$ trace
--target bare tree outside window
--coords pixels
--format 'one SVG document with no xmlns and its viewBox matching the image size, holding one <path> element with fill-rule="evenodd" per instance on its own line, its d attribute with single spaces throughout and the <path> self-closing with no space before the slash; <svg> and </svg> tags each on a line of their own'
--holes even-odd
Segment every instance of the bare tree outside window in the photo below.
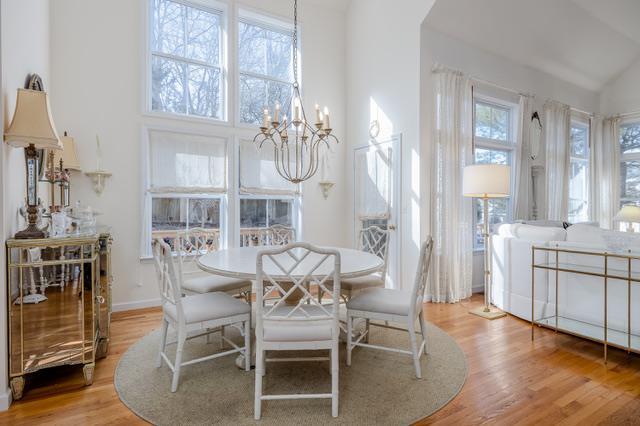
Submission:
<svg viewBox="0 0 640 426">
<path fill-rule="evenodd" d="M 221 48 L 222 18 L 220 13 L 186 5 L 169 0 L 154 0 L 152 13 L 151 68 L 152 85 L 151 110 L 222 119 L 222 93 L 223 86 L 221 64 Z"/>
<path fill-rule="evenodd" d="M 621 158 L 620 171 L 621 175 L 620 184 L 620 204 L 640 203 L 640 123 L 634 123 L 624 124 L 620 126 L 620 140 Z"/>
<path fill-rule="evenodd" d="M 292 90 L 291 84 L 293 65 L 292 38 L 289 32 L 268 28 L 259 24 L 250 22 L 239 22 L 239 33 L 238 59 L 240 74 L 240 119 L 241 123 L 258 124 L 262 118 L 262 112 L 265 105 L 275 105 L 278 101 L 283 107 L 283 111 L 287 112 Z"/>
</svg>

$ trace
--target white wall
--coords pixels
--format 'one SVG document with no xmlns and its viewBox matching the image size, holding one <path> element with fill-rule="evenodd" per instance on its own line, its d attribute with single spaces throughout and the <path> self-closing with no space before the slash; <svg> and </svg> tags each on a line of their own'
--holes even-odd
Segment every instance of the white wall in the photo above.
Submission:
<svg viewBox="0 0 640 426">
<path fill-rule="evenodd" d="M 427 145 L 422 147 L 424 152 L 429 152 L 429 144 L 434 103 L 433 96 L 433 75 L 431 71 L 435 63 L 461 71 L 474 78 L 488 81 L 516 91 L 535 95 L 535 107 L 541 113 L 544 102 L 549 98 L 565 103 L 581 110 L 597 112 L 599 108 L 599 98 L 598 93 L 580 87 L 528 66 L 523 65 L 512 60 L 478 48 L 444 34 L 423 23 L 421 34 L 421 75 L 422 87 L 421 100 L 424 112 L 422 125 L 423 139 Z M 483 287 L 483 251 L 474 252 L 473 267 L 473 287 L 476 292 Z M 519 95 L 479 84 L 477 89 L 485 94 L 517 103 Z M 541 148 L 541 154 L 533 164 L 544 164 L 544 148 Z M 428 217 L 429 208 L 425 208 L 425 223 L 429 224 Z"/>
<path fill-rule="evenodd" d="M 602 114 L 609 115 L 624 113 L 636 112 L 640 111 L 640 58 L 625 71 L 621 75 L 605 86 L 600 95 L 600 109 Z"/>
<path fill-rule="evenodd" d="M 369 128 L 372 120 L 378 119 L 382 126 L 379 139 L 384 139 L 392 134 L 402 134 L 402 189 L 400 234 L 401 244 L 400 268 L 402 272 L 401 286 L 406 288 L 412 284 L 422 235 L 420 223 L 421 217 L 420 213 L 424 188 L 421 184 L 420 119 L 420 26 L 435 0 L 407 0 L 400 2 L 391 2 L 383 0 L 351 0 L 347 16 L 347 58 L 348 140 L 347 165 L 348 199 L 350 203 L 346 217 L 349 228 L 349 237 L 353 240 L 354 220 L 352 204 L 353 196 L 353 147 L 369 144 Z"/>
<path fill-rule="evenodd" d="M 67 130 L 75 137 L 81 165 L 85 170 L 95 168 L 95 135 L 100 134 L 103 154 L 103 166 L 114 174 L 100 198 L 91 190 L 89 180 L 83 176 L 74 175 L 72 179 L 72 201 L 79 199 L 103 213 L 98 222 L 113 226 L 114 309 L 125 309 L 156 304 L 158 299 L 152 263 L 139 261 L 140 215 L 140 198 L 141 140 L 144 125 L 167 125 L 167 121 L 149 117 L 143 114 L 143 97 L 145 45 L 143 40 L 145 0 L 56 0 L 51 9 L 51 46 L 52 104 L 59 131 Z M 333 126 L 338 137 L 345 141 L 344 12 L 303 2 L 300 7 L 302 54 L 302 80 L 307 109 L 312 109 L 315 101 L 330 106 Z M 345 201 L 344 162 L 346 142 L 334 149 L 332 177 L 337 183 L 327 200 L 323 199 L 318 184 L 319 174 L 303 186 L 303 232 L 305 240 L 325 245 L 345 245 L 349 243 L 341 211 Z M 291 2 L 287 0 L 247 0 L 241 4 L 291 20 Z M 180 120 L 170 120 L 173 127 L 192 131 L 225 135 L 234 133 L 233 128 Z M 249 130 L 244 136 L 253 136 L 256 130 Z"/>
<path fill-rule="evenodd" d="M 14 112 L 17 88 L 24 87 L 28 74 L 36 72 L 43 78 L 45 89 L 49 88 L 49 0 L 5 0 L 0 3 L 1 50 L 2 108 L 3 131 L 7 129 Z M 4 144 L 0 151 L 0 205 L 2 209 L 2 220 L 0 224 L 0 231 L 4 238 L 10 238 L 21 226 L 23 221 L 18 221 L 17 209 L 22 203 L 25 196 L 25 181 L 24 150 L 10 147 Z M 7 381 L 7 340 L 6 336 L 7 324 L 5 270 L 6 266 L 5 251 L 2 250 L 0 265 L 2 271 L 0 298 L 0 330 L 3 330 L 0 340 L 0 410 L 7 409 L 10 402 L 10 394 Z M 46 191 L 41 187 L 40 193 L 44 195 Z"/>
</svg>

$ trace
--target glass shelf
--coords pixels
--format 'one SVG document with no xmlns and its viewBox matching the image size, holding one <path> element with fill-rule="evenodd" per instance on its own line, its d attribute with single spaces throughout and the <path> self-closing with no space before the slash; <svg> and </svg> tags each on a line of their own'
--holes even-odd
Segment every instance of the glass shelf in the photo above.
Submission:
<svg viewBox="0 0 640 426">
<path fill-rule="evenodd" d="M 558 331 L 574 335 L 598 342 L 599 343 L 604 343 L 604 326 L 597 325 L 560 316 L 558 316 Z M 634 352 L 640 353 L 640 335 L 631 333 L 629 336 L 626 331 L 622 331 L 610 328 L 607 328 L 607 345 Z M 556 328 L 555 316 L 551 316 L 536 320 L 535 324 L 552 329 Z"/>
</svg>

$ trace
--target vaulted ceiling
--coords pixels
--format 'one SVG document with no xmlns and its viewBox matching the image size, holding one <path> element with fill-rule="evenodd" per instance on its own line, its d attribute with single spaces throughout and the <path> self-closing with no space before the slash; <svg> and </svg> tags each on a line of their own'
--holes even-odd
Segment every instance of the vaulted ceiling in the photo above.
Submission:
<svg viewBox="0 0 640 426">
<path fill-rule="evenodd" d="M 609 82 L 616 78 L 640 57 L 640 1 L 634 0 L 437 0 L 426 20 L 426 24 L 447 35 L 488 51 L 543 71 L 592 91 L 599 91 Z"/>
</svg>

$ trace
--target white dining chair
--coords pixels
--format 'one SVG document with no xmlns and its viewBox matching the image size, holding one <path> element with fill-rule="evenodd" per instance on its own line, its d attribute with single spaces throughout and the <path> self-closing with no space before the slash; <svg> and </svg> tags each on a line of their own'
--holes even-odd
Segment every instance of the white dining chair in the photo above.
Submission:
<svg viewBox="0 0 640 426">
<path fill-rule="evenodd" d="M 355 278 L 343 279 L 341 283 L 341 295 L 345 300 L 349 300 L 354 294 L 361 290 L 368 288 L 385 287 L 386 276 L 388 263 L 388 252 L 390 235 L 390 231 L 374 225 L 360 230 L 358 238 L 357 250 L 364 251 L 375 255 L 383 260 L 383 265 L 380 270 L 372 274 Z"/>
<path fill-rule="evenodd" d="M 257 276 L 256 287 L 256 363 L 255 386 L 255 420 L 261 419 L 262 401 L 271 400 L 326 398 L 332 399 L 332 417 L 338 417 L 338 350 L 339 334 L 338 315 L 340 280 L 340 253 L 336 250 L 318 248 L 306 243 L 293 243 L 283 247 L 260 251 L 257 256 L 256 267 Z M 267 362 L 297 362 L 300 361 L 331 361 L 331 393 L 317 393 L 277 394 L 267 395 L 263 394 L 263 376 L 265 375 Z M 312 357 L 266 358 L 266 351 L 289 351 L 330 350 L 330 357 Z M 307 283 L 314 285 L 332 294 L 333 304 L 321 304 L 309 291 Z M 302 295 L 298 301 L 292 303 L 291 295 Z M 330 279 L 334 283 L 332 291 L 326 286 Z"/>
<path fill-rule="evenodd" d="M 269 226 L 269 239 L 270 245 L 286 245 L 297 241 L 296 236 L 296 232 L 295 228 L 279 224 Z"/>
<path fill-rule="evenodd" d="M 353 297 L 347 302 L 347 366 L 351 365 L 351 359 L 353 348 L 359 346 L 412 355 L 417 379 L 421 377 L 420 357 L 426 352 L 427 339 L 426 324 L 422 308 L 425 288 L 433 246 L 433 241 L 430 236 L 422 245 L 414 284 L 411 291 L 407 291 L 379 288 L 375 288 L 364 290 Z M 409 332 L 411 350 L 406 350 L 375 345 L 363 342 L 364 338 L 370 333 L 368 328 L 354 339 L 352 331 L 354 319 L 364 319 L 368 321 L 385 321 L 385 324 L 369 323 L 374 326 Z M 422 340 L 420 344 L 417 343 L 415 326 L 416 320 L 419 320 Z M 406 329 L 390 326 L 386 322 L 406 324 Z"/>
<path fill-rule="evenodd" d="M 250 313 L 251 307 L 246 303 L 228 294 L 221 292 L 214 292 L 188 296 L 184 296 L 175 270 L 170 246 L 160 239 L 154 241 L 153 249 L 157 276 L 161 297 L 163 313 L 160 348 L 156 364 L 159 369 L 164 360 L 173 373 L 171 392 L 177 392 L 181 367 L 236 353 L 242 353 L 245 360 L 250 360 L 250 328 L 251 324 Z M 183 351 L 186 340 L 207 335 L 216 332 L 225 326 L 237 325 L 244 338 L 244 345 L 240 346 L 222 335 L 222 339 L 232 346 L 230 350 L 186 361 L 182 359 Z M 168 329 L 170 325 L 177 333 L 177 346 L 175 359 L 172 364 L 166 353 Z M 187 328 L 192 325 L 200 325 L 204 331 L 188 335 Z M 250 362 L 245 362 L 245 370 L 250 371 Z"/>
<path fill-rule="evenodd" d="M 178 233 L 175 242 L 175 249 L 178 254 L 178 277 L 182 290 L 187 294 L 201 294 L 219 291 L 242 297 L 250 304 L 252 284 L 250 280 L 230 278 L 200 271 L 196 266 L 196 260 L 203 255 L 218 249 L 217 236 L 213 236 L 211 232 L 203 228 L 193 228 Z"/>
</svg>

